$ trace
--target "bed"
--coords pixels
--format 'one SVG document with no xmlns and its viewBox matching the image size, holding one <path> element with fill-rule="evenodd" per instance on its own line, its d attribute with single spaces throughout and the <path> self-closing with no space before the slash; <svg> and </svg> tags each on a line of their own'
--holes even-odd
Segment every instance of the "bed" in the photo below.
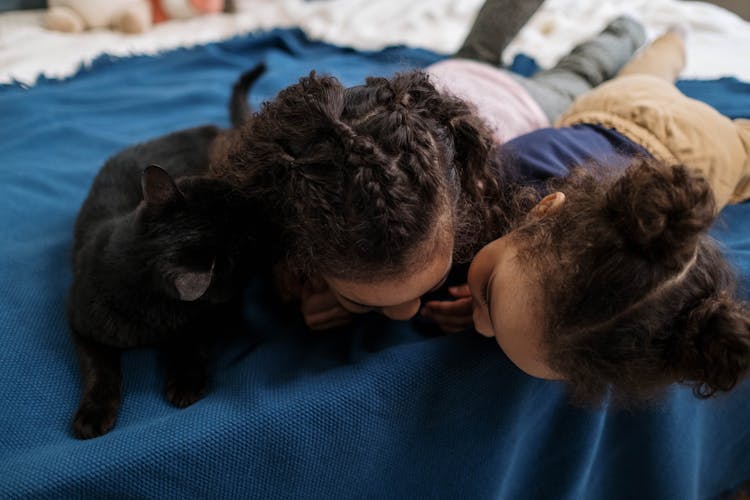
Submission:
<svg viewBox="0 0 750 500">
<path fill-rule="evenodd" d="M 69 426 L 81 390 L 78 369 L 65 318 L 65 295 L 71 280 L 69 260 L 73 220 L 96 171 L 107 157 L 126 145 L 176 129 L 205 123 L 228 124 L 226 108 L 230 85 L 239 73 L 263 59 L 270 68 L 250 93 L 254 108 L 313 67 L 354 85 L 370 74 L 385 75 L 438 61 L 459 42 L 478 1 L 457 7 L 450 2 L 416 2 L 394 28 L 383 28 L 384 43 L 412 45 L 378 46 L 368 32 L 352 33 L 365 21 L 354 7 L 334 2 L 238 2 L 241 8 L 258 7 L 252 21 L 251 10 L 205 21 L 230 26 L 219 35 L 202 33 L 194 22 L 160 27 L 174 36 L 144 35 L 119 52 L 106 48 L 123 37 L 106 33 L 70 37 L 41 31 L 38 12 L 0 14 L 0 78 L 0 210 L 0 496 L 7 498 L 536 498 L 715 498 L 735 492 L 750 476 L 750 380 L 727 395 L 708 401 L 695 399 L 687 388 L 674 387 L 657 403 L 632 411 L 571 406 L 562 384 L 532 379 L 516 369 L 492 341 L 470 332 L 447 336 L 429 336 L 414 325 L 367 316 L 347 330 L 318 335 L 307 332 L 299 318 L 283 314 L 257 283 L 246 292 L 245 335 L 223 345 L 214 363 L 211 390 L 205 398 L 182 411 L 169 405 L 162 396 L 163 370 L 153 351 L 131 351 L 123 357 L 123 401 L 115 429 L 103 437 L 82 442 L 73 438 Z M 714 63 L 703 48 L 690 45 L 704 61 L 689 67 L 679 88 L 731 117 L 750 117 L 750 64 L 747 53 L 750 25 L 723 10 L 703 4 L 673 1 L 579 2 L 550 1 L 515 41 L 507 57 L 523 53 L 546 66 L 556 56 L 541 39 L 565 38 L 568 45 L 594 31 L 625 7 L 641 14 L 653 34 L 678 13 L 696 29 L 691 44 L 716 38 L 726 48 L 724 60 Z M 750 298 L 750 204 L 725 208 L 713 231 L 740 272 L 745 296 Z M 381 11 L 370 7 L 368 24 L 393 17 L 394 2 L 384 2 Z M 354 27 L 344 31 L 336 21 L 349 12 Z M 573 23 L 585 17 L 591 20 L 572 37 Z M 53 57 L 63 42 L 73 57 Z M 519 57 L 518 71 L 529 71 L 529 60 Z M 394 34 L 408 21 L 414 31 Z M 422 32 L 427 44 L 409 42 Z"/>
</svg>

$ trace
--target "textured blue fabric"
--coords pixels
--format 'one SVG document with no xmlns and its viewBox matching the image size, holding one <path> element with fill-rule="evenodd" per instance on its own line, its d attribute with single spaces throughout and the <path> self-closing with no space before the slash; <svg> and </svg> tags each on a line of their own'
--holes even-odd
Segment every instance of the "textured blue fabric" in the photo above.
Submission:
<svg viewBox="0 0 750 500">
<path fill-rule="evenodd" d="M 510 67 L 508 69 L 521 75 L 526 77 L 530 77 L 539 70 L 539 67 L 534 59 L 524 54 L 515 55 Z"/>
<path fill-rule="evenodd" d="M 686 80 L 677 82 L 677 87 L 684 93 L 690 96 L 698 96 L 704 101 L 709 103 L 721 113 L 733 119 L 750 117 L 750 83 L 740 81 L 733 77 L 726 77 L 718 80 Z"/>
<path fill-rule="evenodd" d="M 308 334 L 298 319 L 284 316 L 265 302 L 263 289 L 248 293 L 247 326 L 264 340 L 241 339 L 228 344 L 216 361 L 210 394 L 186 410 L 174 409 L 162 398 L 163 371 L 153 351 L 129 352 L 124 357 L 124 398 L 115 430 L 100 438 L 80 442 L 71 437 L 70 422 L 80 391 L 79 374 L 65 319 L 65 295 L 71 279 L 69 260 L 73 220 L 94 175 L 105 158 L 126 145 L 173 130 L 208 122 L 227 124 L 225 105 L 234 77 L 263 58 L 270 69 L 252 92 L 255 105 L 312 68 L 337 75 L 347 84 L 360 83 L 366 74 L 383 74 L 436 61 L 439 55 L 400 47 L 367 54 L 310 41 L 292 29 L 157 56 L 98 62 L 66 82 L 44 81 L 28 91 L 15 86 L 0 87 L 0 443 L 0 497 L 49 498 L 81 497 L 222 498 L 628 498 L 691 499 L 712 497 L 750 477 L 750 384 L 745 383 L 732 394 L 712 401 L 695 400 L 687 389 L 673 389 L 656 407 L 630 412 L 570 407 L 560 384 L 535 380 L 519 372 L 492 341 L 471 333 L 439 337 L 424 336 L 409 325 L 370 316 L 344 332 Z M 727 208 L 719 235 L 744 275 L 750 271 L 750 205 Z M 750 94 L 722 87 L 720 98 L 748 105 Z M 708 82 L 695 92 L 713 96 L 716 87 Z"/>
</svg>

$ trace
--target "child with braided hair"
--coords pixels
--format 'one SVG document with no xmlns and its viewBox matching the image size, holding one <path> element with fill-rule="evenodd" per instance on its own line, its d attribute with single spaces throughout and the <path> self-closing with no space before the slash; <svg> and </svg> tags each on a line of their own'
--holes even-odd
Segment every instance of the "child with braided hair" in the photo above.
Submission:
<svg viewBox="0 0 750 500">
<path fill-rule="evenodd" d="M 345 89 L 335 78 L 312 75 L 281 91 L 221 150 L 212 166 L 218 174 L 234 178 L 250 195 L 263 199 L 267 219 L 281 232 L 274 237 L 283 266 L 295 277 L 307 277 L 302 288 L 296 280 L 287 280 L 286 288 L 328 303 L 311 303 L 318 315 L 307 314 L 308 325 L 328 328 L 349 320 L 352 313 L 375 309 L 394 319 L 408 319 L 418 311 L 421 296 L 442 284 L 454 261 L 467 263 L 478 249 L 509 225 L 501 199 L 509 199 L 502 191 L 510 187 L 490 157 L 492 134 L 464 101 L 438 92 L 423 72 L 413 72 L 389 78 L 370 78 L 365 85 Z M 337 288 L 353 281 L 366 284 L 376 282 L 381 286 L 363 295 Z M 331 293 L 319 293 L 316 277 Z M 392 289 L 392 280 L 400 284 Z"/>
</svg>

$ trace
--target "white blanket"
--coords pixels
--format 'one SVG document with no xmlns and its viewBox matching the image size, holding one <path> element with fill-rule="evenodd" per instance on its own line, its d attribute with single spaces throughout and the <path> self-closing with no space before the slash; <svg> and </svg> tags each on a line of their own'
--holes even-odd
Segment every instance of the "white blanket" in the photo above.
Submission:
<svg viewBox="0 0 750 500">
<path fill-rule="evenodd" d="M 361 49 L 378 49 L 389 45 L 402 44 L 450 53 L 459 46 L 483 0 L 333 0 L 306 2 L 302 0 L 237 0 L 239 12 L 164 23 L 141 35 L 127 35 L 105 30 L 76 34 L 64 34 L 45 30 L 42 25 L 43 11 L 10 12 L 0 15 L 0 83 L 17 82 L 32 86 L 40 75 L 52 78 L 68 77 L 100 55 L 152 54 L 165 50 L 222 40 L 239 34 L 276 27 L 300 26 L 313 38 Z M 540 65 L 548 67 L 577 43 L 599 31 L 608 21 L 622 13 L 628 13 L 642 21 L 652 37 L 673 23 L 684 23 L 690 30 L 688 41 L 688 62 L 683 77 L 709 79 L 731 75 L 750 82 L 750 24 L 728 11 L 706 3 L 670 0 L 548 0 L 519 34 L 505 53 L 506 61 L 510 61 L 515 53 L 522 52 L 536 58 Z"/>
</svg>

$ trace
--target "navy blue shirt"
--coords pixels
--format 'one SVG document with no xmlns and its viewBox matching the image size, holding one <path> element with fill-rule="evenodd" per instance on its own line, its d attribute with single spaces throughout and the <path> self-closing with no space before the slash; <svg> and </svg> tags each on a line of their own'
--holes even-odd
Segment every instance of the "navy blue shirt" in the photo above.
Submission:
<svg viewBox="0 0 750 500">
<path fill-rule="evenodd" d="M 544 128 L 518 137 L 500 146 L 500 167 L 511 174 L 511 178 L 523 184 L 536 186 L 542 188 L 545 181 L 553 177 L 565 177 L 573 167 L 579 166 L 593 168 L 599 166 L 616 169 L 624 170 L 634 156 L 648 156 L 648 152 L 643 148 L 615 130 L 596 125 L 583 124 L 564 128 Z"/>
</svg>

